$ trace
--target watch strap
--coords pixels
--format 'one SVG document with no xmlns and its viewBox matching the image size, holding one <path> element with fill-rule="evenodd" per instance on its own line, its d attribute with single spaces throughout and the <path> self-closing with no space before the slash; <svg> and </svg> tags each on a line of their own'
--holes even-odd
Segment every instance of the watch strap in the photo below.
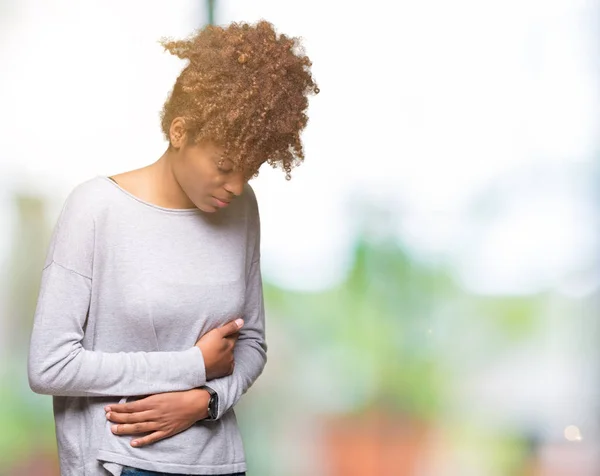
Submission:
<svg viewBox="0 0 600 476">
<path fill-rule="evenodd" d="M 208 415 L 206 420 L 216 420 L 218 411 L 218 395 L 215 390 L 208 386 L 201 387 L 206 390 L 210 395 L 208 406 Z"/>
</svg>

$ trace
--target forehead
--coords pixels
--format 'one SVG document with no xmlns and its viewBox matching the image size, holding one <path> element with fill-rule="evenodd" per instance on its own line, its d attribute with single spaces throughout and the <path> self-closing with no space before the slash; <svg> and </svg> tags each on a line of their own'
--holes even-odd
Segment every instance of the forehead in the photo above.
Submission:
<svg viewBox="0 0 600 476">
<path fill-rule="evenodd" d="M 215 141 L 210 140 L 206 140 L 198 144 L 197 145 L 203 155 L 207 158 L 217 161 L 221 159 L 226 163 L 231 160 L 225 155 L 225 148 L 221 146 Z M 236 166 L 234 163 L 234 170 L 241 172 L 247 177 L 250 178 L 258 171 L 254 169 L 251 170 L 243 166 L 246 165 L 242 163 Z"/>
<path fill-rule="evenodd" d="M 220 146 L 214 142 L 210 141 L 206 141 L 196 145 L 204 153 L 211 156 L 221 157 L 224 153 L 224 148 Z"/>
</svg>

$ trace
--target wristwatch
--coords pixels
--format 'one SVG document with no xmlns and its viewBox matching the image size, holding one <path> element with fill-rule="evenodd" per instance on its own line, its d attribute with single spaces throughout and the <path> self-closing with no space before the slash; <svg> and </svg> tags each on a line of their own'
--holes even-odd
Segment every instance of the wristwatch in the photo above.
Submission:
<svg viewBox="0 0 600 476">
<path fill-rule="evenodd" d="M 218 412 L 218 394 L 211 388 L 207 386 L 203 386 L 202 388 L 208 391 L 210 395 L 208 406 L 208 416 L 204 419 L 211 421 L 216 420 Z"/>
</svg>

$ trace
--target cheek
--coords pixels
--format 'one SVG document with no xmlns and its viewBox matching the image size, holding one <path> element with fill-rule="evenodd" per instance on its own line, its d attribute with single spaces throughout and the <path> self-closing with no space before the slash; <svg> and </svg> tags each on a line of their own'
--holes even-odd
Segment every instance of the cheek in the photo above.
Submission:
<svg viewBox="0 0 600 476">
<path fill-rule="evenodd" d="M 192 181 L 192 183 L 185 191 L 192 202 L 203 211 L 208 212 L 212 212 L 216 207 L 211 197 L 213 195 L 210 190 L 210 185 L 201 180 Z"/>
<path fill-rule="evenodd" d="M 204 211 L 216 211 L 218 208 L 211 197 L 221 194 L 219 189 L 223 187 L 224 183 L 223 179 L 220 175 L 215 173 L 214 164 L 204 157 L 193 153 L 193 149 L 189 149 L 183 156 L 178 169 L 178 180 L 183 189 L 186 194 L 194 204 Z"/>
<path fill-rule="evenodd" d="M 213 194 L 212 190 L 214 187 L 210 178 L 205 170 L 193 163 L 187 163 L 180 171 L 181 178 L 180 183 L 185 192 L 193 201 L 200 200 L 205 200 L 207 196 Z"/>
<path fill-rule="evenodd" d="M 217 191 L 220 186 L 217 179 L 213 178 L 211 179 L 200 174 L 191 174 L 191 173 L 184 178 L 185 187 L 183 187 L 186 194 L 195 205 L 204 212 L 215 212 L 219 209 L 214 202 L 213 196 L 217 195 Z"/>
</svg>

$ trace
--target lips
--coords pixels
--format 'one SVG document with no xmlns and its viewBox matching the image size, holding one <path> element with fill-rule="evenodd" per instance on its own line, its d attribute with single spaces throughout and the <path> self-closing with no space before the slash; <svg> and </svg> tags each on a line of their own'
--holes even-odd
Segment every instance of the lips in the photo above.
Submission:
<svg viewBox="0 0 600 476">
<path fill-rule="evenodd" d="M 219 199 L 215 197 L 212 197 L 215 199 L 217 206 L 222 207 L 226 207 L 230 202 L 226 200 Z"/>
</svg>

